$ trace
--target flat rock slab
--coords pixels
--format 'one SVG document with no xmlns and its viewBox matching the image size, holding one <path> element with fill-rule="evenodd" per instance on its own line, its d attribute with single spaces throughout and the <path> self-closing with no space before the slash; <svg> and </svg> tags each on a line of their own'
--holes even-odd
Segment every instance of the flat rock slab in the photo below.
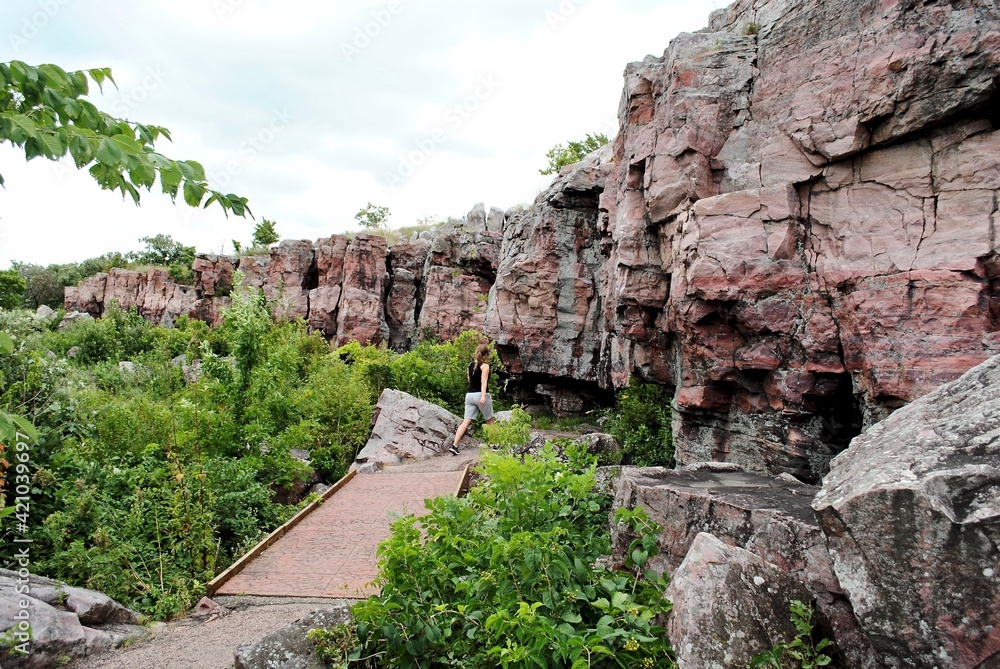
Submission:
<svg viewBox="0 0 1000 669">
<path fill-rule="evenodd" d="M 406 514 L 426 514 L 425 499 L 456 493 L 465 476 L 464 468 L 437 472 L 407 472 L 401 466 L 379 474 L 357 476 L 221 587 L 217 594 L 337 598 L 364 598 L 378 591 L 370 585 L 378 573 L 376 551 L 378 544 L 390 535 L 389 526 L 394 516 Z"/>
</svg>

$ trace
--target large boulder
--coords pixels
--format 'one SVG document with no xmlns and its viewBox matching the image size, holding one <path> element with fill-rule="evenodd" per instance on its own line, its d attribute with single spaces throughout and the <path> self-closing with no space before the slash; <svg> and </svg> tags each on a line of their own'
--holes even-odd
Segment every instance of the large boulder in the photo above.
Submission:
<svg viewBox="0 0 1000 669">
<path fill-rule="evenodd" d="M 835 573 L 824 535 L 810 505 L 818 488 L 799 482 L 787 475 L 777 478 L 754 475 L 725 463 L 705 463 L 682 470 L 624 467 L 615 487 L 614 509 L 644 507 L 650 518 L 661 527 L 658 542 L 661 552 L 650 560 L 649 566 L 657 572 L 672 574 L 686 558 L 699 533 L 709 533 L 723 543 L 744 549 L 784 571 L 809 591 L 809 599 L 815 599 L 818 611 L 828 620 L 834 640 L 855 668 L 879 668 L 869 642 L 860 629 Z M 633 536 L 625 525 L 612 527 L 613 557 L 619 563 L 623 563 Z"/>
<path fill-rule="evenodd" d="M 674 605 L 667 622 L 667 634 L 675 651 L 680 669 L 734 669 L 747 667 L 754 656 L 771 648 L 778 643 L 789 641 L 797 634 L 788 614 L 791 600 L 809 602 L 810 595 L 803 585 L 785 571 L 747 550 L 727 545 L 709 533 L 698 533 L 685 559 L 674 573 L 666 594 Z"/>
<path fill-rule="evenodd" d="M 1000 666 L 1000 413 L 1000 355 L 898 411 L 853 441 L 849 449 L 835 459 L 814 505 L 829 542 L 837 576 L 849 596 L 859 621 L 887 666 L 968 669 Z"/>
<path fill-rule="evenodd" d="M 396 464 L 408 459 L 426 459 L 446 452 L 462 419 L 443 408 L 398 390 L 385 389 L 380 396 L 373 419 L 373 427 L 369 440 L 356 457 L 357 465 L 366 465 L 368 469 L 388 464 Z"/>
<path fill-rule="evenodd" d="M 235 669 L 326 669 L 329 665 L 317 656 L 315 643 L 308 638 L 308 631 L 319 628 L 326 628 L 346 623 L 350 618 L 349 608 L 343 602 L 338 605 L 315 611 L 294 623 L 271 634 L 258 643 L 239 647 L 234 656 Z"/>
<path fill-rule="evenodd" d="M 70 586 L 61 582 L 33 575 L 25 577 L 14 571 L 0 569 L 0 634 L 6 633 L 14 640 L 15 648 L 0 651 L 2 666 L 8 669 L 46 669 L 53 666 L 61 666 L 65 661 L 98 653 L 120 646 L 127 640 L 134 640 L 146 636 L 146 629 L 139 625 L 139 615 L 100 592 Z M 23 626 L 30 626 L 30 635 L 24 630 Z M 18 652 L 18 646 L 29 653 Z"/>
</svg>

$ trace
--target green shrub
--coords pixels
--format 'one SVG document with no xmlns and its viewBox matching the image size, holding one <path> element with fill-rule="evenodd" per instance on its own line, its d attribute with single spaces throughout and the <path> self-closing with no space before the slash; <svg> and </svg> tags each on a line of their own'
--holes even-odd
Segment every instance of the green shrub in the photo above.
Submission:
<svg viewBox="0 0 1000 669">
<path fill-rule="evenodd" d="M 0 271 L 0 309 L 15 309 L 21 307 L 25 301 L 26 282 L 15 269 L 8 269 L 10 270 Z"/>
<path fill-rule="evenodd" d="M 807 604 L 793 599 L 790 603 L 790 614 L 791 620 L 797 631 L 792 641 L 780 643 L 770 650 L 753 657 L 750 665 L 751 669 L 761 668 L 782 669 L 816 669 L 820 667 L 832 666 L 833 658 L 821 651 L 833 649 L 833 642 L 825 638 L 817 642 L 813 641 L 814 631 L 813 618 L 815 609 L 811 603 Z"/>
<path fill-rule="evenodd" d="M 63 357 L 71 349 L 76 347 L 77 351 L 74 361 L 81 365 L 88 365 L 102 361 L 118 362 L 131 359 L 140 354 L 151 350 L 157 342 L 152 332 L 154 327 L 134 310 L 123 311 L 113 301 L 101 319 L 81 321 L 64 330 L 50 333 L 46 338 L 44 344 Z"/>
<path fill-rule="evenodd" d="M 621 442 L 623 449 L 623 464 L 641 466 L 656 466 L 673 467 L 674 461 L 671 421 L 671 396 L 665 387 L 654 384 L 633 384 L 618 393 L 617 405 L 611 416 L 609 431 Z"/>
<path fill-rule="evenodd" d="M 493 424 L 483 424 L 482 429 L 483 440 L 489 445 L 499 447 L 512 447 L 526 444 L 530 437 L 531 417 L 520 406 L 515 406 L 512 410 L 511 420 L 497 421 Z"/>
<path fill-rule="evenodd" d="M 563 464 L 550 447 L 535 458 L 487 455 L 483 463 L 484 483 L 472 490 L 466 499 L 443 497 L 428 501 L 429 514 L 418 519 L 409 515 L 393 523 L 393 535 L 378 548 L 381 593 L 353 606 L 358 646 L 349 653 L 353 661 L 378 657 L 378 667 L 446 666 L 465 667 L 668 667 L 674 665 L 662 631 L 653 620 L 670 609 L 662 594 L 666 583 L 649 572 L 637 579 L 633 572 L 610 572 L 597 561 L 610 550 L 606 519 L 610 500 L 594 490 L 595 462 L 579 449 L 570 449 Z M 330 660 L 347 661 L 336 649 L 350 647 L 344 640 L 345 629 L 313 636 L 324 644 L 321 650 Z M 637 574 L 656 547 L 655 534 L 641 534 L 632 567 Z M 641 509 L 628 518 L 642 530 L 657 529 L 642 518 Z"/>
</svg>

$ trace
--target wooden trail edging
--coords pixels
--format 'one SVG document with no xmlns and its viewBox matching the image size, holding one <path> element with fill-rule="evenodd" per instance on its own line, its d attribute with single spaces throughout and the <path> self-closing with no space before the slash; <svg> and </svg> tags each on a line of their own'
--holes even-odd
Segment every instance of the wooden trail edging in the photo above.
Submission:
<svg viewBox="0 0 1000 669">
<path fill-rule="evenodd" d="M 232 565 L 207 584 L 207 596 L 212 597 L 224 584 L 243 570 L 251 561 L 276 542 L 301 521 L 356 476 L 356 470 L 351 470 L 322 494 L 320 498 L 305 507 L 294 516 L 261 541 Z"/>
<path fill-rule="evenodd" d="M 298 597 L 361 598 L 378 591 L 374 581 L 378 574 L 376 551 L 379 543 L 389 535 L 392 515 L 400 513 L 422 515 L 426 512 L 423 500 L 441 495 L 461 496 L 467 491 L 471 478 L 471 461 L 454 468 L 408 471 L 406 466 L 393 467 L 378 473 L 357 476 L 353 470 L 324 493 L 320 499 L 304 508 L 209 583 L 207 587 L 208 596 L 242 594 L 265 596 Z"/>
</svg>

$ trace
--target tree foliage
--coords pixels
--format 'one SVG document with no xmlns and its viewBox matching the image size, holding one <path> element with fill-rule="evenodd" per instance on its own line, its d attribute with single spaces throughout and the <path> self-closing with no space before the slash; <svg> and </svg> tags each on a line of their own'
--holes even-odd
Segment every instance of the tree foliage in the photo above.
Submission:
<svg viewBox="0 0 1000 669">
<path fill-rule="evenodd" d="M 78 169 L 89 167 L 90 174 L 102 188 L 121 192 L 123 199 L 127 194 L 137 205 L 140 200 L 139 189 L 151 190 L 158 177 L 162 191 L 175 200 L 179 193 L 187 204 L 194 207 L 216 203 L 227 213 L 231 212 L 241 217 L 251 213 L 245 197 L 210 189 L 203 165 L 193 160 L 172 160 L 155 150 L 155 143 L 162 138 L 170 140 L 170 131 L 160 126 L 143 124 L 112 116 L 100 110 L 87 99 L 92 81 L 102 89 L 105 82 L 115 83 L 109 67 L 68 72 L 57 65 L 44 64 L 37 67 L 15 60 L 0 64 L 0 142 L 8 142 L 23 149 L 28 160 L 39 157 L 57 160 L 69 154 Z M 0 174 L 0 186 L 5 182 Z"/>
<path fill-rule="evenodd" d="M 4 271 L 0 271 L 0 308 L 9 309 L 13 309 L 22 306 L 23 298 L 26 287 L 25 281 L 15 269 L 11 269 Z"/>
<path fill-rule="evenodd" d="M 361 226 L 370 229 L 384 229 L 386 226 L 386 222 L 390 215 L 388 207 L 375 205 L 370 202 L 356 214 L 355 218 Z"/>
<path fill-rule="evenodd" d="M 558 173 L 562 167 L 578 162 L 586 156 L 609 142 L 608 137 L 600 133 L 592 135 L 588 133 L 582 141 L 571 141 L 566 145 L 557 144 L 545 154 L 549 161 L 548 166 L 544 169 L 539 170 L 541 174 L 546 175 Z"/>
<path fill-rule="evenodd" d="M 189 265 L 195 260 L 195 246 L 186 246 L 175 240 L 170 235 L 158 234 L 152 237 L 143 237 L 138 240 L 145 244 L 145 249 L 137 253 L 130 254 L 130 258 L 139 264 L 168 266 L 178 263 L 184 263 Z"/>
<path fill-rule="evenodd" d="M 252 240 L 254 247 L 265 248 L 280 241 L 280 237 L 276 230 L 275 222 L 264 217 L 261 222 L 257 223 L 255 227 Z"/>
</svg>

